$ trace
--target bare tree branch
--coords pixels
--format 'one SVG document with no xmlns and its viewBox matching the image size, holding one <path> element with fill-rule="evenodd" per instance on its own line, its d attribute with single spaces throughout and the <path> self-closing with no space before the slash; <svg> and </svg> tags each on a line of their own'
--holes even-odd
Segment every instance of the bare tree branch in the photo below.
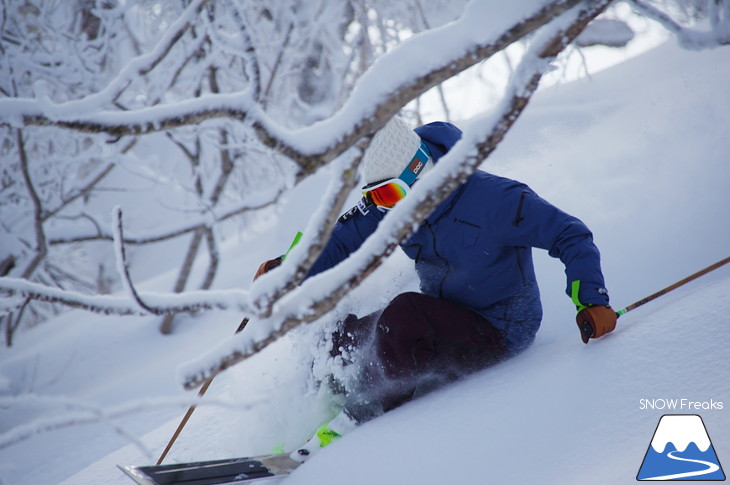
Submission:
<svg viewBox="0 0 730 485">
<path fill-rule="evenodd" d="M 211 288 L 214 279 L 220 262 L 220 251 L 213 230 L 208 227 L 205 231 L 206 242 L 210 259 L 207 271 L 200 288 L 203 289 L 207 289 Z"/>
<path fill-rule="evenodd" d="M 194 232 L 177 279 L 173 292 L 180 293 L 185 289 L 201 244 L 206 236 L 211 254 L 210 262 L 207 274 L 201 289 L 210 289 L 217 267 L 217 260 L 212 253 L 216 248 L 211 244 L 214 240 L 210 227 L 201 227 Z M 206 204 L 211 208 L 217 205 L 234 168 L 228 145 L 228 134 L 225 128 L 219 128 L 220 141 L 219 158 L 221 170 Z M 211 65 L 208 69 L 208 80 L 212 93 L 220 92 L 217 75 L 217 68 Z M 160 326 L 161 334 L 170 334 L 173 328 L 174 314 L 168 314 L 163 320 Z M 198 167 L 200 163 L 200 140 L 199 135 L 195 138 L 197 149 L 195 154 L 185 151 L 194 167 Z M 204 192 L 201 177 L 197 175 L 195 186 L 198 197 L 204 197 Z"/>
<path fill-rule="evenodd" d="M 28 423 L 15 426 L 11 429 L 0 434 L 0 450 L 8 448 L 39 434 L 75 426 L 94 424 L 106 424 L 114 431 L 133 443 L 146 455 L 152 456 L 147 447 L 130 432 L 113 421 L 134 414 L 147 412 L 157 409 L 168 409 L 172 407 L 201 406 L 245 410 L 257 405 L 259 401 L 242 402 L 207 397 L 203 400 L 201 396 L 189 397 L 157 397 L 140 399 L 126 402 L 113 406 L 101 406 L 92 402 L 52 396 L 44 396 L 32 394 L 23 394 L 19 396 L 0 398 L 0 409 L 6 409 L 15 406 L 22 407 L 42 405 L 55 411 L 48 416 L 35 419 Z"/>
<path fill-rule="evenodd" d="M 268 104 L 270 94 L 280 66 L 284 55 L 285 50 L 289 47 L 291 37 L 294 27 L 293 23 L 290 23 L 289 27 L 285 36 L 283 44 L 275 61 L 265 88 L 261 96 L 261 102 L 264 107 Z"/>
<path fill-rule="evenodd" d="M 279 189 L 274 195 L 264 202 L 250 202 L 242 203 L 234 207 L 223 210 L 220 214 L 212 216 L 208 215 L 200 217 L 199 221 L 195 221 L 169 229 L 162 229 L 150 234 L 126 235 L 124 239 L 124 244 L 137 245 L 155 243 L 170 239 L 199 230 L 209 228 L 216 224 L 246 212 L 258 210 L 271 206 L 278 201 L 284 189 Z M 104 229 L 97 227 L 95 231 L 91 233 L 71 236 L 49 236 L 49 244 L 54 245 L 103 240 L 113 241 L 113 231 L 109 229 Z"/>
<path fill-rule="evenodd" d="M 436 87 L 441 106 L 444 113 L 444 120 L 450 122 L 451 118 L 449 107 L 447 102 L 444 88 L 442 84 L 438 84 Z M 420 0 L 415 0 L 414 4 L 418 13 L 422 23 L 426 30 L 430 30 L 431 27 L 425 14 Z"/>
<path fill-rule="evenodd" d="M 185 22 L 176 29 L 163 40 L 164 43 L 156 47 L 157 56 L 149 61 L 147 65 L 139 68 L 138 71 L 139 75 L 143 76 L 149 73 L 166 57 L 177 42 L 178 42 L 191 26 L 190 22 Z M 200 13 L 211 0 L 195 0 L 188 8 L 189 11 L 195 11 L 196 15 Z"/>
<path fill-rule="evenodd" d="M 61 202 L 57 207 L 49 211 L 45 211 L 43 217 L 44 222 L 57 215 L 57 214 L 76 200 L 87 195 L 112 171 L 115 166 L 113 162 L 109 163 L 90 180 L 82 187 L 80 187 L 72 194 L 63 200 Z"/>
<path fill-rule="evenodd" d="M 43 218 L 44 212 L 42 203 L 35 188 L 30 174 L 29 165 L 25 144 L 21 130 L 19 128 L 16 132 L 16 137 L 22 175 L 32 202 L 34 215 L 34 227 L 36 238 L 36 242 L 35 255 L 22 274 L 22 278 L 29 278 L 35 271 L 38 266 L 47 254 L 46 237 L 43 225 Z"/>
<path fill-rule="evenodd" d="M 126 249 L 124 243 L 123 232 L 122 211 L 120 207 L 116 207 L 113 211 L 114 242 L 116 250 L 117 263 L 120 276 L 129 293 L 135 302 L 144 310 L 150 313 L 159 314 L 157 310 L 147 305 L 140 297 L 131 279 L 126 253 Z"/>
<path fill-rule="evenodd" d="M 250 28 L 243 15 L 239 6 L 235 4 L 231 4 L 232 14 L 238 28 L 238 32 L 241 36 L 244 44 L 237 49 L 235 53 L 247 61 L 244 66 L 249 82 L 253 89 L 252 98 L 258 101 L 261 97 L 261 82 L 260 63 L 250 32 Z M 219 39 L 215 26 L 211 25 L 208 32 L 212 40 L 222 45 L 227 43 Z M 208 24 L 213 24 L 215 17 L 215 3 L 209 7 Z"/>
</svg>

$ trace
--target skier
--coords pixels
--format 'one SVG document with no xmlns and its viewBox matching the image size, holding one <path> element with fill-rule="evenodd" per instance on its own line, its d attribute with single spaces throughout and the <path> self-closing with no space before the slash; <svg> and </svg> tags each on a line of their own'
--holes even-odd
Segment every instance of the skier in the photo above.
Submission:
<svg viewBox="0 0 730 485">
<path fill-rule="evenodd" d="M 611 332 L 616 326 L 616 313 L 611 309 L 600 266 L 599 252 L 586 225 L 550 204 L 519 182 L 477 170 L 427 217 L 413 234 L 400 244 L 403 250 L 414 262 L 420 281 L 420 292 L 401 293 L 382 310 L 365 316 L 347 315 L 333 335 L 331 355 L 354 370 L 355 380 L 341 384 L 345 399 L 343 412 L 319 429 L 313 438 L 291 457 L 302 460 L 356 426 L 394 408 L 438 386 L 518 354 L 533 342 L 543 314 L 530 249 L 541 248 L 564 263 L 567 277 L 567 291 L 578 311 L 576 319 L 583 343 Z M 433 122 L 412 130 L 397 116 L 375 134 L 363 158 L 362 175 L 365 182 L 362 201 L 340 218 L 323 252 L 310 271 L 310 277 L 337 265 L 355 251 L 402 198 L 406 197 L 414 183 L 440 159 L 461 137 L 461 131 L 451 123 Z M 278 259 L 262 263 L 257 276 L 277 266 Z"/>
</svg>

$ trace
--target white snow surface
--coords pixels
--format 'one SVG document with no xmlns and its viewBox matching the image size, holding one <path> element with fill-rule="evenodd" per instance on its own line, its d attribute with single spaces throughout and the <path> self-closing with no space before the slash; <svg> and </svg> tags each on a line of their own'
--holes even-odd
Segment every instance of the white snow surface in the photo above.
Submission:
<svg viewBox="0 0 730 485">
<path fill-rule="evenodd" d="M 335 481 L 350 484 L 498 484 L 633 483 L 662 414 L 701 414 L 721 463 L 730 463 L 730 381 L 728 367 L 730 332 L 730 264 L 621 317 L 615 333 L 584 346 L 580 340 L 560 263 L 537 250 L 535 256 L 545 315 L 536 343 L 522 355 L 419 399 L 358 428 L 281 482 L 290 485 Z M 728 127 L 730 123 L 730 47 L 690 52 L 668 44 L 586 79 L 540 91 L 484 169 L 524 181 L 545 198 L 588 223 L 602 252 L 604 272 L 614 308 L 621 308 L 730 255 L 730 180 Z M 14 347 L 0 352 L 0 482 L 4 485 L 131 483 L 114 465 L 154 463 L 195 395 L 180 389 L 177 373 L 187 363 L 229 339 L 243 316 L 231 310 L 181 318 L 178 332 L 169 337 L 158 334 L 158 318 L 103 316 L 72 310 L 21 336 Z M 320 339 L 337 314 L 294 331 L 256 356 L 218 376 L 165 461 L 188 461 L 268 453 L 279 443 L 293 449 L 333 413 L 326 394 L 314 388 L 310 370 L 322 371 Z M 216 284 L 218 289 L 244 289 L 260 261 L 285 251 L 309 208 L 293 195 L 278 227 L 261 228 L 255 247 L 245 238 L 227 243 L 227 264 Z M 398 252 L 337 310 L 338 314 L 376 310 L 400 291 L 417 287 L 410 260 Z M 667 399 L 716 404 L 698 409 L 646 409 L 646 401 Z M 298 190 L 316 195 L 322 184 L 305 182 Z M 144 289 L 166 291 L 153 280 Z"/>
</svg>

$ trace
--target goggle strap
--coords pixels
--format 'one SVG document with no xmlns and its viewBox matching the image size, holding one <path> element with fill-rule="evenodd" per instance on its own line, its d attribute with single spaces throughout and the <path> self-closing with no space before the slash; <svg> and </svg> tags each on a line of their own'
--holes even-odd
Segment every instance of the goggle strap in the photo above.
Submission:
<svg viewBox="0 0 730 485">
<path fill-rule="evenodd" d="M 370 199 L 364 196 L 357 202 L 357 207 L 360 212 L 364 215 L 367 215 L 369 211 L 369 207 L 374 205 Z"/>
<path fill-rule="evenodd" d="M 424 169 L 430 158 L 430 152 L 424 141 L 421 141 L 420 146 L 416 153 L 407 166 L 398 178 L 404 181 L 409 187 L 412 186 L 418 176 Z"/>
</svg>

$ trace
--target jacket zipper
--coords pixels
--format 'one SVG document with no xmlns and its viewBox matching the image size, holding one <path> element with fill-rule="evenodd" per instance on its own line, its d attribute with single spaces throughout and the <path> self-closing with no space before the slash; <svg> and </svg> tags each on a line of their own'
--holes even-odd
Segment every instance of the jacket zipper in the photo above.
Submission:
<svg viewBox="0 0 730 485">
<path fill-rule="evenodd" d="M 519 223 L 524 219 L 521 215 L 525 198 L 527 194 L 527 191 L 523 191 L 521 194 L 520 199 L 515 218 L 513 221 L 513 225 L 515 226 L 519 226 Z"/>
<path fill-rule="evenodd" d="M 520 249 L 527 249 L 523 246 L 515 246 L 515 254 L 519 271 L 520 271 L 521 276 L 523 285 L 527 284 L 526 283 L 526 280 L 523 266 L 521 257 L 520 256 Z"/>
</svg>

